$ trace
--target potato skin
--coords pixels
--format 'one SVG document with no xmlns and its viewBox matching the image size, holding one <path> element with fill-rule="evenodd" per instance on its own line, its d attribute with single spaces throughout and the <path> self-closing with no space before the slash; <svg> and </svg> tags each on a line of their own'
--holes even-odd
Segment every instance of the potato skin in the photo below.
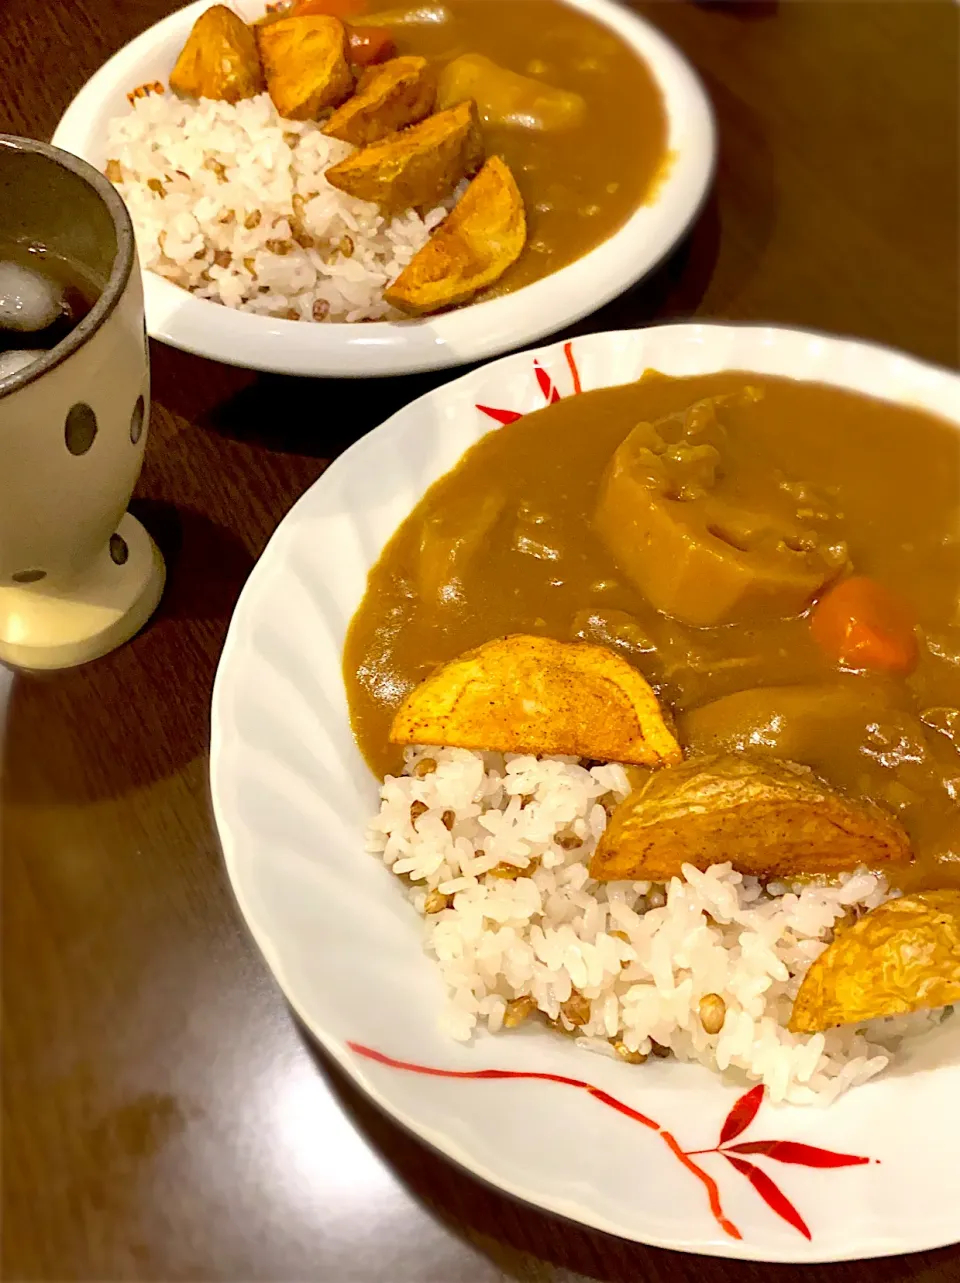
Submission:
<svg viewBox="0 0 960 1283">
<path fill-rule="evenodd" d="M 747 754 L 697 758 L 652 775 L 614 811 L 591 860 L 590 875 L 600 880 L 645 880 L 663 882 L 681 874 L 684 863 L 703 870 L 712 864 L 730 862 L 738 872 L 761 877 L 835 875 L 865 864 L 871 867 L 908 864 L 912 858 L 908 840 L 900 824 L 871 802 L 850 800 L 832 790 L 803 766 Z"/>
<path fill-rule="evenodd" d="M 795 1033 L 812 1033 L 836 1026 L 960 1002 L 960 890 L 933 890 L 905 896 L 885 902 L 848 927 L 841 929 L 826 950 L 812 963 L 797 994 L 788 1028 Z"/>
</svg>

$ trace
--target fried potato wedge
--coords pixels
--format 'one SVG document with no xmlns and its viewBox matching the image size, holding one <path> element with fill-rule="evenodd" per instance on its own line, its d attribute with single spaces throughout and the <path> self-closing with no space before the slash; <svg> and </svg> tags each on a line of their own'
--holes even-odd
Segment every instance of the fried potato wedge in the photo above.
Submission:
<svg viewBox="0 0 960 1283">
<path fill-rule="evenodd" d="M 348 59 L 347 31 L 337 18 L 324 16 L 292 16 L 258 27 L 257 42 L 271 99 L 280 115 L 293 120 L 314 120 L 323 109 L 338 106 L 353 92 L 354 80 Z"/>
<path fill-rule="evenodd" d="M 425 57 L 408 56 L 396 58 L 372 68 L 362 80 L 357 93 L 339 108 L 322 128 L 324 133 L 358 147 L 367 146 L 407 126 L 420 122 L 432 112 L 436 94 L 435 76 Z"/>
<path fill-rule="evenodd" d="M 502 752 L 569 755 L 647 765 L 680 760 L 680 750 L 664 722 L 654 694 L 638 672 L 623 659 L 602 647 L 521 635 L 491 641 L 442 667 L 408 695 L 394 718 L 390 738 L 395 744 L 433 744 Z"/>
<path fill-rule="evenodd" d="M 738 872 L 761 877 L 838 874 L 864 864 L 873 867 L 908 864 L 912 858 L 907 836 L 897 821 L 870 802 L 850 800 L 834 792 L 805 767 L 773 759 L 731 754 L 691 759 L 671 769 L 654 773 L 613 812 L 592 858 L 589 873 L 599 880 L 646 880 L 662 882 L 681 875 L 682 864 L 690 864 L 701 870 L 715 863 L 731 862 Z"/>
<path fill-rule="evenodd" d="M 326 178 L 335 187 L 356 198 L 376 203 L 387 214 L 417 207 L 432 207 L 452 194 L 458 183 L 481 166 L 484 153 L 476 109 L 472 103 L 464 103 L 451 110 L 434 114 L 418 124 L 362 149 L 326 170 Z"/>
<path fill-rule="evenodd" d="M 526 241 L 526 221 L 522 197 L 509 168 L 498 156 L 490 158 L 449 215 L 396 279 L 383 293 L 386 301 L 408 314 L 421 315 L 463 303 L 479 291 L 493 284 L 520 256 Z"/>
<path fill-rule="evenodd" d="M 169 77 L 170 88 L 176 93 L 191 97 L 217 99 L 233 103 L 263 92 L 264 81 L 254 33 L 232 10 L 223 5 L 215 5 L 201 14 L 195 23 Z"/>
<path fill-rule="evenodd" d="M 795 1033 L 812 1033 L 836 1026 L 960 1002 L 960 890 L 924 891 L 887 901 L 838 933 L 826 950 L 812 963 L 796 997 L 788 1027 Z"/>
</svg>

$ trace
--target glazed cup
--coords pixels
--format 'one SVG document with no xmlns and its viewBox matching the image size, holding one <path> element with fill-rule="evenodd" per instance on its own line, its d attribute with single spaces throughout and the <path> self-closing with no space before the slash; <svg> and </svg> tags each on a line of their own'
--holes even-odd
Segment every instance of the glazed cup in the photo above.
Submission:
<svg viewBox="0 0 960 1283">
<path fill-rule="evenodd" d="M 76 264 L 100 291 L 92 310 L 62 341 L 34 363 L 0 381 L 0 660 L 28 668 L 68 667 L 102 655 L 128 639 L 145 623 L 159 602 L 164 580 L 163 560 L 145 529 L 125 510 L 142 467 L 149 423 L 149 357 L 144 321 L 142 289 L 132 226 L 124 204 L 109 182 L 85 161 L 42 142 L 0 134 L 0 238 L 42 247 Z"/>
</svg>

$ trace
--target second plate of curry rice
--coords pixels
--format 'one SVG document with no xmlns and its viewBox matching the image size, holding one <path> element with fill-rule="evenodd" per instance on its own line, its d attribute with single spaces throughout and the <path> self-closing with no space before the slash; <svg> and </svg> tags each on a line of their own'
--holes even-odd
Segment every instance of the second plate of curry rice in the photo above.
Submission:
<svg viewBox="0 0 960 1283">
<path fill-rule="evenodd" d="M 250 927 L 299 1016 L 362 1088 L 418 1135 L 502 1189 L 587 1224 L 655 1245 L 767 1260 L 812 1261 L 887 1254 L 943 1244 L 955 1238 L 960 1154 L 960 720 L 960 380 L 878 347 L 785 330 L 689 325 L 589 337 L 495 362 L 414 402 L 339 458 L 283 522 L 244 591 L 226 642 L 213 704 L 212 792 L 230 876 Z"/>
<path fill-rule="evenodd" d="M 117 185 L 131 212 L 144 268 L 147 320 L 151 335 L 218 359 L 291 373 L 371 375 L 475 361 L 540 337 L 596 308 L 645 274 L 684 233 L 710 182 L 714 152 L 713 126 L 705 92 L 684 59 L 657 30 L 611 0 L 457 0 L 395 7 L 375 0 L 243 0 L 235 5 L 197 3 L 152 27 L 101 69 L 67 110 L 55 141 L 93 161 Z"/>
</svg>

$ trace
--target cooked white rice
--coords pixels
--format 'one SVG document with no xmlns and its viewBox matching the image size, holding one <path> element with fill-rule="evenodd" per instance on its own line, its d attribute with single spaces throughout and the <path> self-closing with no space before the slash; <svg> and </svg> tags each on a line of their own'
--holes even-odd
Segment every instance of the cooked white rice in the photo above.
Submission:
<svg viewBox="0 0 960 1283">
<path fill-rule="evenodd" d="M 446 748 L 407 749 L 404 775 L 383 781 L 380 812 L 368 829 L 368 849 L 409 882 L 412 902 L 425 917 L 427 950 L 438 960 L 451 994 L 443 1025 L 454 1038 L 467 1041 L 478 1026 L 500 1031 L 511 1000 L 530 995 L 542 1013 L 576 1036 L 581 1047 L 612 1056 L 668 1049 L 679 1059 L 697 1061 L 720 1072 L 734 1070 L 766 1085 L 772 1101 L 825 1104 L 884 1069 L 903 1035 L 924 1032 L 941 1021 L 943 1013 L 921 1013 L 808 1036 L 792 1034 L 785 1028 L 802 975 L 830 939 L 836 919 L 875 907 L 889 896 L 883 877 L 861 871 L 830 885 L 786 887 L 739 875 L 726 863 L 702 873 L 690 865 L 666 886 L 638 882 L 598 883 L 587 874 L 590 856 L 607 820 L 606 807 L 631 791 L 624 770 L 619 765 L 581 766 L 571 759 L 485 754 Z M 727 1006 L 720 1033 L 706 1034 L 697 1014 L 701 997 L 719 994 Z M 561 1007 L 577 992 L 589 1001 L 589 1019 L 574 1029 Z M 438 764 L 421 778 L 413 772 L 424 757 Z M 523 871 L 517 877 L 503 876 L 507 865 Z"/>
<path fill-rule="evenodd" d="M 305 321 L 355 321 L 396 318 L 398 314 L 383 301 L 383 289 L 401 272 L 454 202 L 438 206 L 421 217 L 415 210 L 386 219 L 375 205 L 349 197 L 326 183 L 325 170 L 355 149 L 323 134 L 317 124 L 280 118 L 267 93 L 233 104 L 213 100 L 185 101 L 171 94 L 151 94 L 136 101 L 130 112 L 108 123 L 107 170 L 131 211 L 142 265 L 200 297 L 245 311 Z"/>
</svg>

